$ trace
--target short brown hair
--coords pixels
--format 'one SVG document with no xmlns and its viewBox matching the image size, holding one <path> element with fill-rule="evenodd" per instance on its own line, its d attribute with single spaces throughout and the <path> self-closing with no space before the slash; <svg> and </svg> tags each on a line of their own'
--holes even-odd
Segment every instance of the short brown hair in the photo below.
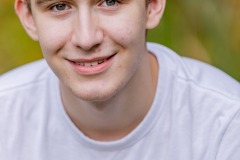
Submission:
<svg viewBox="0 0 240 160">
<path fill-rule="evenodd" d="M 28 10 L 31 11 L 31 0 L 26 0 Z"/>
</svg>

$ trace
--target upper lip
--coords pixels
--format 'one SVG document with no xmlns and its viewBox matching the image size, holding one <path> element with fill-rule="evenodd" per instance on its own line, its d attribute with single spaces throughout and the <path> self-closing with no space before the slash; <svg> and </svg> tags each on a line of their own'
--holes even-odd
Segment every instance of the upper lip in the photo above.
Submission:
<svg viewBox="0 0 240 160">
<path fill-rule="evenodd" d="M 90 58 L 86 59 L 88 58 L 84 58 L 72 59 L 68 59 L 73 62 L 86 63 L 94 62 L 103 60 L 108 59 L 114 56 L 115 55 L 117 54 L 115 53 L 107 56 L 103 56 Z"/>
</svg>

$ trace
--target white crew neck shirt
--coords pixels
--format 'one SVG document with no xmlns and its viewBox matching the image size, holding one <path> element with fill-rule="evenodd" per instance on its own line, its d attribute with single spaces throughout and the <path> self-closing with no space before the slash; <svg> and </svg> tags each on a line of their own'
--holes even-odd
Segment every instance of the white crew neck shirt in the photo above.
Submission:
<svg viewBox="0 0 240 160">
<path fill-rule="evenodd" d="M 181 57 L 166 47 L 152 43 L 148 43 L 148 50 L 154 54 L 158 60 L 159 64 L 159 72 L 158 83 L 155 98 L 150 110 L 142 122 L 130 133 L 121 139 L 115 141 L 105 142 L 96 141 L 87 137 L 75 126 L 66 113 L 62 104 L 59 89 L 59 82 L 44 60 L 37 61 L 14 70 L 0 77 L 0 160 L 86 160 L 172 160 L 239 160 L 240 154 L 240 117 L 239 113 L 240 105 L 240 84 L 221 71 L 211 66 L 195 60 Z"/>
</svg>

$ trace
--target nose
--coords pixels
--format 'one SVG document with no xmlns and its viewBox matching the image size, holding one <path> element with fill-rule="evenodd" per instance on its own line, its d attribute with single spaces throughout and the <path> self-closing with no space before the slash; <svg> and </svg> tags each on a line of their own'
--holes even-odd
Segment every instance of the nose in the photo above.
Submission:
<svg viewBox="0 0 240 160">
<path fill-rule="evenodd" d="M 88 9 L 81 9 L 77 15 L 76 14 L 76 18 L 74 22 L 73 31 L 72 35 L 71 40 L 74 46 L 78 46 L 77 47 L 82 49 L 83 50 L 88 51 L 94 48 L 100 44 L 102 42 L 103 38 L 103 32 L 98 22 L 98 18 Z"/>
</svg>

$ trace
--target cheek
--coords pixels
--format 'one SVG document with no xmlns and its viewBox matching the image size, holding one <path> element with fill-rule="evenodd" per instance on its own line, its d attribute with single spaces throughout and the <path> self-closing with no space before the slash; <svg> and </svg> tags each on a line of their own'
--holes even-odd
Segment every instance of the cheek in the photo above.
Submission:
<svg viewBox="0 0 240 160">
<path fill-rule="evenodd" d="M 119 19 L 116 21 L 111 21 L 111 28 L 108 28 L 108 31 L 107 31 L 111 37 L 113 39 L 120 44 L 125 45 L 123 46 L 129 45 L 127 46 L 134 45 L 136 44 L 134 43 L 144 42 L 145 40 L 145 35 L 146 27 L 145 29 L 144 19 L 139 17 L 138 18 L 134 17 L 129 17 L 125 16 L 125 17 L 119 20 Z"/>
<path fill-rule="evenodd" d="M 117 39 L 123 43 L 126 44 L 131 44 L 136 41 L 141 39 L 138 38 L 142 38 L 142 37 L 144 30 L 142 27 L 138 26 L 137 27 L 135 23 L 126 23 L 128 24 L 116 27 L 117 32 L 115 34 L 116 39 Z"/>
<path fill-rule="evenodd" d="M 132 43 L 132 37 L 136 37 L 135 36 L 134 30 L 131 30 L 133 29 L 127 26 L 125 27 L 120 28 L 118 33 L 118 37 L 120 37 L 120 42 L 123 44 L 128 44 Z"/>
<path fill-rule="evenodd" d="M 48 23 L 43 24 L 39 25 L 38 31 L 39 33 L 39 42 L 42 49 L 44 55 L 53 54 L 60 50 L 64 45 L 66 42 L 68 38 L 68 34 L 67 27 L 66 27 L 62 24 L 60 25 Z"/>
</svg>

